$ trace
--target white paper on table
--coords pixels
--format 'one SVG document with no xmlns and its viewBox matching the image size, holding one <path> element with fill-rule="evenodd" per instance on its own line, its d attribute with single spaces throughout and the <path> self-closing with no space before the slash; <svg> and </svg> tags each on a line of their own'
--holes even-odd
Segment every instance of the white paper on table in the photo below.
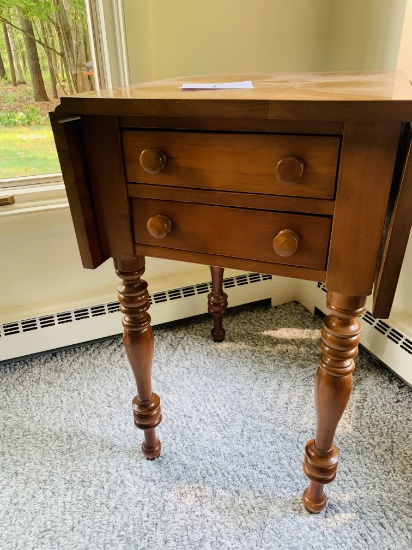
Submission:
<svg viewBox="0 0 412 550">
<path fill-rule="evenodd" d="M 181 86 L 180 89 L 185 90 L 200 90 L 223 89 L 255 89 L 251 81 L 243 81 L 241 82 L 237 82 L 215 83 L 186 83 Z"/>
</svg>

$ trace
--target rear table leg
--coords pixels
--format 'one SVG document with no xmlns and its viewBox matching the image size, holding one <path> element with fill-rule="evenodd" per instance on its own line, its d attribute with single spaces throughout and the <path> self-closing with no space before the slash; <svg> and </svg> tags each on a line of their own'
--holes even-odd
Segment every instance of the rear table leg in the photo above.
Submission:
<svg viewBox="0 0 412 550">
<path fill-rule="evenodd" d="M 210 268 L 212 279 L 212 291 L 208 296 L 208 312 L 214 317 L 214 325 L 211 331 L 212 338 L 216 342 L 222 342 L 225 337 L 225 331 L 222 325 L 222 317 L 227 311 L 228 302 L 227 295 L 223 290 L 223 280 L 224 268 L 214 266 L 210 266 Z"/>
</svg>

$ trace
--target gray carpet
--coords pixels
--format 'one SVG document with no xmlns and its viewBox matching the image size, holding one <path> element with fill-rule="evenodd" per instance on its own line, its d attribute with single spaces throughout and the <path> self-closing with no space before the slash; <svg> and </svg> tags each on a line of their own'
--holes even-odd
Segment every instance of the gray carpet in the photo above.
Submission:
<svg viewBox="0 0 412 550">
<path fill-rule="evenodd" d="M 304 444 L 314 433 L 313 381 L 317 363 L 320 321 L 294 302 L 274 309 L 261 304 L 234 311 L 226 317 L 227 342 L 215 345 L 209 340 L 210 320 L 204 317 L 155 330 L 156 344 L 154 387 L 162 397 L 164 419 L 159 431 L 163 446 L 161 459 L 149 463 L 140 452 L 141 432 L 133 427 L 130 402 L 134 394 L 133 378 L 118 338 L 0 367 L 0 549 L 150 549 L 328 549 L 335 548 L 411 549 L 412 541 L 412 390 L 363 351 L 358 359 L 354 391 L 335 438 L 342 454 L 337 480 L 327 490 L 329 501 L 327 509 L 317 516 L 306 513 L 300 501 L 306 481 L 301 469 Z"/>
</svg>

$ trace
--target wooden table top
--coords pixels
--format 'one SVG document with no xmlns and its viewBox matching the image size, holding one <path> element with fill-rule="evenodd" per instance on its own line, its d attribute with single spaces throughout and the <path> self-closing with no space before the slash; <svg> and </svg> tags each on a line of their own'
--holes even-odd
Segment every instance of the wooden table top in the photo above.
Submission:
<svg viewBox="0 0 412 550">
<path fill-rule="evenodd" d="M 412 121 L 412 83 L 402 71 L 392 72 L 314 73 L 262 73 L 222 74 L 181 77 L 111 89 L 95 91 L 62 98 L 58 111 L 94 114 L 131 114 L 147 116 L 211 116 L 221 118 L 236 117 L 282 119 L 364 120 L 368 119 Z M 179 89 L 183 83 L 204 83 L 235 82 L 252 80 L 254 89 L 197 90 L 192 91 Z M 226 105 L 223 111 L 222 102 Z"/>
</svg>

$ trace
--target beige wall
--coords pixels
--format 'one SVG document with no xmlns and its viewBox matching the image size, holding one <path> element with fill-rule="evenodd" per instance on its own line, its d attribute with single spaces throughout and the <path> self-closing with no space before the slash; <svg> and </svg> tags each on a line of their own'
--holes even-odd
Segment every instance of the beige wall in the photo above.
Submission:
<svg viewBox="0 0 412 550">
<path fill-rule="evenodd" d="M 115 273 L 112 260 L 109 260 L 95 270 L 83 269 L 68 207 L 0 218 L 0 247 L 4 264 L 0 272 L 0 323 L 3 323 L 40 315 L 73 309 L 87 305 L 98 304 L 117 299 L 116 288 L 120 281 Z M 148 258 L 145 279 L 152 281 L 183 273 L 199 271 L 203 266 Z"/>
<path fill-rule="evenodd" d="M 124 0 L 124 8 L 127 42 L 129 54 L 130 79 L 132 83 L 181 75 L 223 72 L 254 71 L 317 71 L 323 69 L 329 0 L 208 0 L 139 0 Z"/>
<path fill-rule="evenodd" d="M 396 68 L 398 53 L 405 11 L 406 0 L 330 0 L 329 18 L 325 57 L 325 70 L 341 71 L 352 70 L 358 71 L 371 70 L 392 70 Z"/>
<path fill-rule="evenodd" d="M 282 0 L 192 0 L 124 0 L 124 8 L 131 83 L 170 77 L 204 73 L 254 71 L 395 70 L 405 10 L 406 0 L 290 0 L 286 2 Z"/>
<path fill-rule="evenodd" d="M 412 271 L 412 238 L 410 237 L 395 298 L 394 305 L 400 309 L 407 312 L 412 316 L 412 295 L 411 291 Z M 407 0 L 402 34 L 399 52 L 397 68 L 404 71 L 407 75 L 409 79 L 412 79 L 412 0 Z"/>
<path fill-rule="evenodd" d="M 397 68 L 404 71 L 411 80 L 412 78 L 412 0 L 407 0 L 402 34 L 400 46 L 399 50 L 398 63 Z"/>
<path fill-rule="evenodd" d="M 73 227 L 68 208 L 0 218 L 0 247 L 6 258 L 13 257 L 13 268 L 0 270 L 0 321 L 4 322 L 5 310 L 22 305 L 36 304 L 43 309 L 53 303 L 58 311 L 66 308 L 71 301 L 83 298 L 86 294 L 113 284 L 113 298 L 115 299 L 116 276 L 110 261 L 94 271 L 83 270 L 74 234 Z"/>
</svg>

